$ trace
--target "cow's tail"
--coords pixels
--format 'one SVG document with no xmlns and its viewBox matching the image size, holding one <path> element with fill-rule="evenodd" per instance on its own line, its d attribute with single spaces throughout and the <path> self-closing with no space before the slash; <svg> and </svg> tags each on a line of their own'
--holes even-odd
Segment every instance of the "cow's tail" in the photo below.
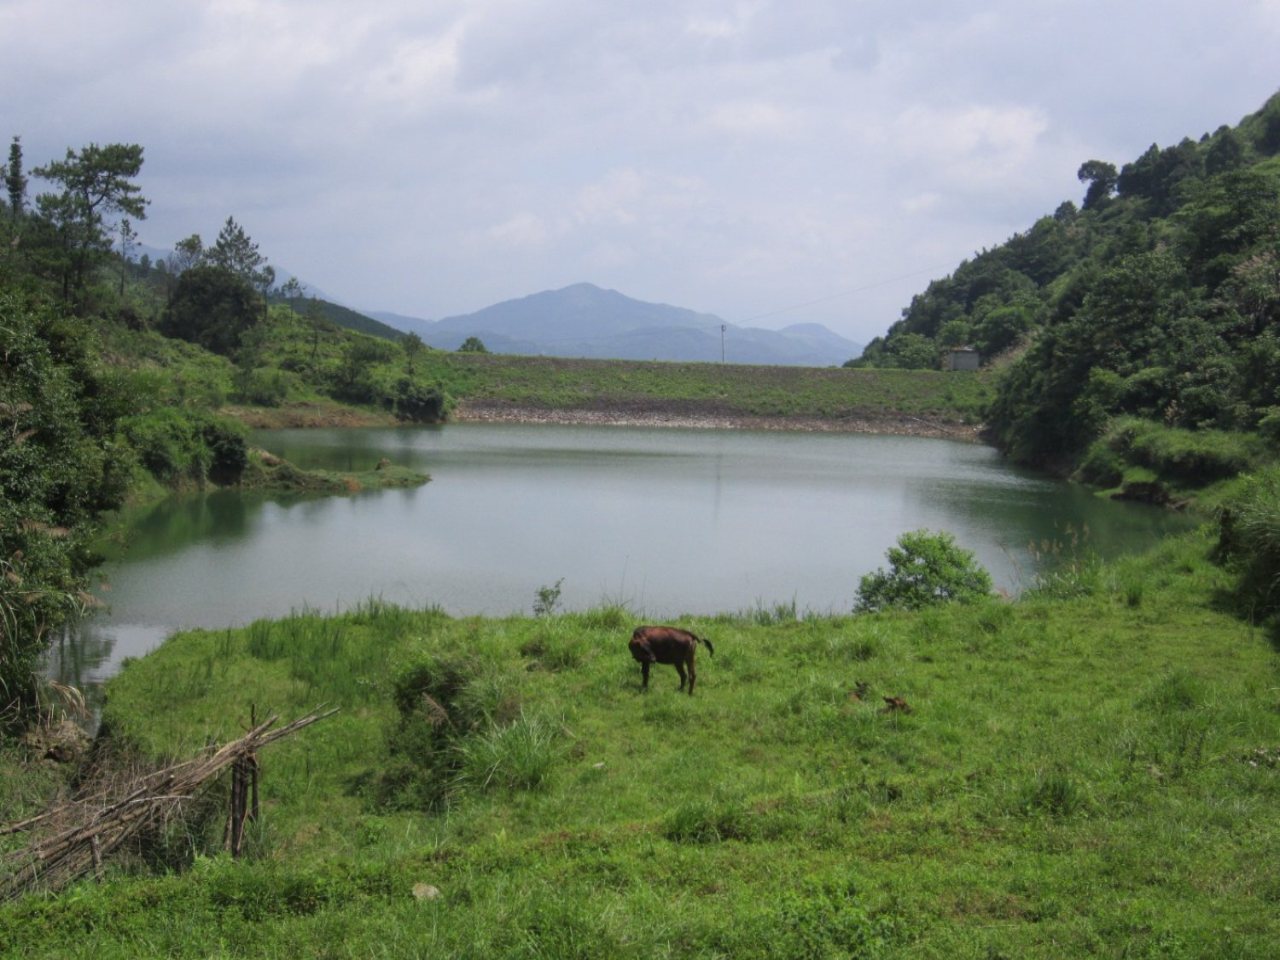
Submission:
<svg viewBox="0 0 1280 960">
<path fill-rule="evenodd" d="M 714 656 L 714 648 L 712 644 L 708 639 L 701 637 L 695 636 L 695 640 L 706 646 L 710 654 Z"/>
</svg>

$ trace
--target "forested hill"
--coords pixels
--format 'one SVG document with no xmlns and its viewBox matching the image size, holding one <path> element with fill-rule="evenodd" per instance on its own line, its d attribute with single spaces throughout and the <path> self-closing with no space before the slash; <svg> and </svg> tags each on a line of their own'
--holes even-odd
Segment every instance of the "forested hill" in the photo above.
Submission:
<svg viewBox="0 0 1280 960">
<path fill-rule="evenodd" d="M 859 365 L 933 368 L 944 348 L 965 344 L 978 348 L 985 363 L 1003 369 L 988 420 L 995 441 L 1018 460 L 1067 469 L 1091 458 L 1097 483 L 1117 482 L 1119 466 L 1102 450 L 1089 448 L 1128 416 L 1167 429 L 1279 432 L 1280 411 L 1280 98 L 1279 93 L 1238 125 L 1170 146 L 1155 145 L 1122 167 L 1098 158 L 1085 161 L 1078 171 L 1085 190 L 1081 205 L 1068 201 L 1001 245 L 977 255 L 915 297 L 885 336 L 870 343 Z"/>
</svg>

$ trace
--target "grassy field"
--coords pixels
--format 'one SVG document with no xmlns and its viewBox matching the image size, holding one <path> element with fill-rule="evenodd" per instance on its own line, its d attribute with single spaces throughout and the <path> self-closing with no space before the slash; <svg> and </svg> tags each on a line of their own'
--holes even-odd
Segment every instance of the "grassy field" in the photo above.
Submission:
<svg viewBox="0 0 1280 960">
<path fill-rule="evenodd" d="M 833 418 L 873 412 L 975 419 L 990 393 L 985 379 L 976 375 L 928 371 L 872 370 L 593 360 L 432 352 L 420 357 L 418 367 L 455 399 L 500 401 L 543 408 L 635 409 L 657 404 L 682 411 L 735 415 Z"/>
<path fill-rule="evenodd" d="M 252 705 L 291 718 L 327 702 L 343 711 L 263 754 L 264 811 L 244 861 L 218 854 L 220 819 L 174 825 L 151 852 L 174 873 L 117 867 L 105 882 L 0 907 L 0 953 L 7 957 L 984 957 L 1274 957 L 1280 938 L 1280 659 L 1265 635 L 1216 609 L 1226 576 L 1207 561 L 1208 539 L 1193 536 L 1110 567 L 1079 563 L 1024 600 L 901 614 L 797 620 L 787 608 L 681 621 L 715 643 L 715 657 L 700 653 L 698 695 L 677 694 L 675 672 L 663 666 L 645 696 L 624 644 L 637 615 L 624 609 L 512 619 L 456 619 L 372 603 L 339 618 L 302 614 L 233 631 L 183 633 L 109 683 L 107 721 L 117 738 L 152 756 L 179 756 L 242 733 Z M 905 698 L 911 712 L 885 710 L 888 696 Z"/>
<path fill-rule="evenodd" d="M 104 357 L 137 389 L 171 404 L 193 404 L 222 409 L 256 425 L 333 424 L 394 421 L 387 398 L 395 396 L 404 377 L 423 388 L 439 388 L 453 401 L 497 402 L 540 409 L 641 410 L 731 416 L 822 418 L 896 414 L 976 423 L 991 392 L 987 375 L 923 371 L 759 366 L 528 357 L 425 350 L 411 357 L 395 344 L 316 324 L 279 306 L 254 338 L 254 346 L 237 364 L 177 340 L 108 324 L 100 332 Z"/>
</svg>

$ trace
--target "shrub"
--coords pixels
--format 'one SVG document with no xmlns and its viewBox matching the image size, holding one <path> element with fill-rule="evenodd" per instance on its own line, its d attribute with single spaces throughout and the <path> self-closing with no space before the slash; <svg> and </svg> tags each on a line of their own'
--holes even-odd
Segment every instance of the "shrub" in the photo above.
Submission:
<svg viewBox="0 0 1280 960">
<path fill-rule="evenodd" d="M 235 377 L 235 387 L 237 398 L 243 402 L 260 406 L 274 407 L 286 401 L 298 382 L 298 377 L 289 371 L 272 368 L 253 368 L 238 371 Z"/>
<path fill-rule="evenodd" d="M 1257 462 L 1261 453 L 1258 440 L 1250 435 L 1214 430 L 1190 430 L 1166 427 L 1157 423 L 1124 417 L 1113 426 L 1106 443 L 1129 463 L 1151 469 L 1160 477 L 1175 480 L 1187 485 L 1197 486 L 1232 477 L 1250 470 Z"/>
<path fill-rule="evenodd" d="M 84 577 L 94 560 L 87 541 L 100 514 L 121 504 L 130 467 L 129 454 L 117 440 L 117 419 L 132 399 L 118 379 L 103 375 L 92 352 L 88 326 L 47 304 L 27 300 L 9 292 L 0 292 L 0 455 L 0 726 L 21 726 L 36 705 L 41 656 L 49 633 L 81 608 Z"/>
<path fill-rule="evenodd" d="M 1081 462 L 1077 475 L 1082 482 L 1105 488 L 1118 486 L 1124 478 L 1124 462 L 1120 455 L 1104 440 L 1098 440 L 1092 444 Z"/>
<path fill-rule="evenodd" d="M 164 333 L 202 346 L 215 353 L 230 357 L 238 348 L 243 334 L 255 326 L 263 317 L 263 303 L 248 283 L 232 272 L 216 266 L 198 266 L 184 272 L 179 279 L 161 322 L 161 328 Z"/>
<path fill-rule="evenodd" d="M 429 386 L 416 382 L 408 377 L 401 377 L 396 383 L 393 394 L 382 398 L 383 405 L 390 407 L 400 421 L 431 423 L 442 421 L 447 411 L 447 398 L 438 386 Z"/>
<path fill-rule="evenodd" d="M 856 612 L 872 612 L 892 608 L 918 609 L 935 604 L 953 601 L 972 602 L 986 597 L 992 590 L 991 576 L 976 561 L 971 551 L 959 547 L 950 533 L 932 533 L 926 530 L 918 530 L 900 535 L 897 546 L 888 550 L 889 570 L 880 569 L 861 578 L 855 608 Z"/>
<path fill-rule="evenodd" d="M 123 433 L 144 467 L 161 482 L 171 486 L 184 483 L 230 485 L 238 483 L 248 462 L 247 446 L 241 429 L 233 422 L 210 415 L 172 407 L 162 407 L 133 417 L 123 422 Z"/>
<path fill-rule="evenodd" d="M 564 578 L 560 578 L 551 586 L 543 585 L 537 589 L 533 606 L 534 616 L 543 617 L 553 615 L 559 606 Z"/>
<path fill-rule="evenodd" d="M 1219 541 L 1215 552 L 1216 559 L 1232 567 L 1237 575 L 1235 596 L 1241 607 L 1260 618 L 1266 618 L 1280 610 L 1280 545 L 1280 469 L 1272 468 L 1245 479 L 1241 491 L 1223 506 L 1219 514 Z"/>
<path fill-rule="evenodd" d="M 558 754 L 559 724 L 523 712 L 510 677 L 499 666 L 479 660 L 433 657 L 411 665 L 395 679 L 392 696 L 400 716 L 387 741 L 392 760 L 373 781 L 376 802 L 394 809 L 428 809 L 440 806 L 458 789 L 536 789 L 545 785 Z"/>
</svg>

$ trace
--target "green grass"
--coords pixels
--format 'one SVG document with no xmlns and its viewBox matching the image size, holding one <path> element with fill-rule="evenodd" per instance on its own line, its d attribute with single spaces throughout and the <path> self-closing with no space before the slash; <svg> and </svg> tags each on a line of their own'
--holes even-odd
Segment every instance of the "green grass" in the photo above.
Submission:
<svg viewBox="0 0 1280 960">
<path fill-rule="evenodd" d="M 927 371 L 871 370 L 595 360 L 431 352 L 420 357 L 418 366 L 431 379 L 441 384 L 449 395 L 459 400 L 495 400 L 542 408 L 635 409 L 651 405 L 679 411 L 734 415 L 836 418 L 885 413 L 975 420 L 990 391 L 984 378 L 977 375 Z"/>
<path fill-rule="evenodd" d="M 235 362 L 179 340 L 105 321 L 100 331 L 104 359 L 155 405 L 180 405 L 227 410 L 252 423 L 344 423 L 361 414 L 366 421 L 388 422 L 403 382 L 424 390 L 439 388 L 453 401 L 487 401 L 543 409 L 820 419 L 832 420 L 885 417 L 916 417 L 976 424 L 992 392 L 987 375 L 930 371 L 753 366 L 725 364 L 573 359 L 448 352 L 426 349 L 411 359 L 397 343 L 367 337 L 276 304 Z"/>
<path fill-rule="evenodd" d="M 238 630 L 182 633 L 109 683 L 107 723 L 153 755 L 178 755 L 241 733 L 252 705 L 290 718 L 326 701 L 343 711 L 262 754 L 265 814 L 241 863 L 206 850 L 185 873 L 161 876 L 117 868 L 108 881 L 0 908 L 0 941 L 5 956 L 538 957 L 1273 957 L 1279 940 L 1280 770 L 1267 760 L 1280 748 L 1280 662 L 1263 633 L 1217 610 L 1230 578 L 1208 562 L 1206 536 L 1168 542 L 1152 555 L 1094 569 L 1079 589 L 1047 589 L 1022 600 L 899 614 L 810 618 L 783 611 L 679 620 L 717 646 L 714 658 L 699 652 L 697 696 L 678 695 L 675 671 L 660 667 L 646 696 L 625 645 L 636 615 L 622 608 L 540 618 L 458 619 L 371 602 L 341 617 L 300 614 Z M 380 805 L 372 785 L 407 756 L 397 696 L 396 679 L 420 663 L 455 665 L 450 695 L 472 731 L 457 742 L 443 804 L 427 811 Z M 911 712 L 884 712 L 885 696 L 904 697 Z"/>
</svg>

